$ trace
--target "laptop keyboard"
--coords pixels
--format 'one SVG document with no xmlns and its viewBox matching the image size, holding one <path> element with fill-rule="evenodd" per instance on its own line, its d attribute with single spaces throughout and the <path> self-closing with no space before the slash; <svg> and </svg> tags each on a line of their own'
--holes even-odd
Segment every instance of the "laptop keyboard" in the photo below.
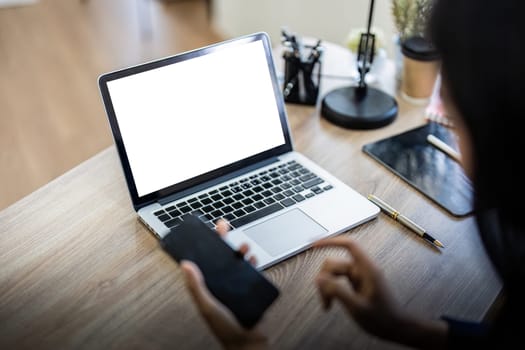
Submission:
<svg viewBox="0 0 525 350">
<path fill-rule="evenodd" d="M 196 215 L 211 228 L 215 228 L 215 222 L 221 218 L 226 219 L 233 228 L 239 227 L 295 204 L 309 199 L 333 188 L 334 187 L 295 160 L 280 165 L 240 179 L 205 193 L 189 197 L 168 205 L 164 208 L 153 213 L 169 228 L 173 228 L 182 221 L 180 217 L 188 212 Z"/>
</svg>

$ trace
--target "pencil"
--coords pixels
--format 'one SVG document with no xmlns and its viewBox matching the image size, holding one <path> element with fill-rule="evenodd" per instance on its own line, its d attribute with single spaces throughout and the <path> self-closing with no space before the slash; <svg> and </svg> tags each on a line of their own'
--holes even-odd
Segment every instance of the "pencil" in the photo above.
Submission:
<svg viewBox="0 0 525 350">
<path fill-rule="evenodd" d="M 449 156 L 458 162 L 462 161 L 461 160 L 461 157 L 459 153 L 446 143 L 435 136 L 431 134 L 427 135 L 427 141 L 432 145 L 448 155 Z"/>
</svg>

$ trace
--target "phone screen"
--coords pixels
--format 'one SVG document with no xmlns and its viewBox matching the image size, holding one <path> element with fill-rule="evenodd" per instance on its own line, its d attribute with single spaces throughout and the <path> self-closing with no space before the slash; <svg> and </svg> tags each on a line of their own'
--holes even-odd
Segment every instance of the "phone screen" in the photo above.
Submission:
<svg viewBox="0 0 525 350">
<path fill-rule="evenodd" d="M 235 251 L 215 232 L 194 216 L 188 214 L 183 217 L 183 222 L 172 229 L 170 233 L 163 238 L 161 242 L 163 249 L 169 253 L 176 261 L 187 260 L 194 262 L 201 270 L 206 284 L 211 293 L 221 302 L 231 310 L 241 325 L 247 328 L 253 327 L 260 319 L 266 310 L 279 295 L 278 289 L 261 273 Z"/>
</svg>

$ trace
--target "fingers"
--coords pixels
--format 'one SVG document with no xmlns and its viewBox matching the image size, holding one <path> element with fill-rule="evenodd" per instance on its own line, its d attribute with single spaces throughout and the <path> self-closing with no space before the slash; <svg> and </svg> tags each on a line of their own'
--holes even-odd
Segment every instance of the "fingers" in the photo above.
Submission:
<svg viewBox="0 0 525 350">
<path fill-rule="evenodd" d="M 353 314 L 364 307 L 371 291 L 377 282 L 377 269 L 375 263 L 371 261 L 367 254 L 352 240 L 346 237 L 336 237 L 315 242 L 313 247 L 334 246 L 344 247 L 352 257 L 330 257 L 326 259 L 321 268 L 316 280 L 322 299 L 325 308 L 329 308 L 334 298 L 340 300 L 346 307 L 351 314 Z"/>
<path fill-rule="evenodd" d="M 224 238 L 230 229 L 230 226 L 226 220 L 221 218 L 216 223 L 216 230 L 220 236 Z M 242 257 L 246 257 L 246 256 L 250 249 L 248 244 L 247 243 L 243 243 L 237 250 L 238 254 L 242 256 Z M 255 266 L 257 262 L 255 257 L 253 255 L 246 259 L 253 265 Z"/>
<path fill-rule="evenodd" d="M 335 296 L 331 288 L 331 280 L 335 280 L 339 276 L 345 275 L 349 277 L 351 267 L 351 263 L 348 257 L 329 257 L 324 261 L 322 265 L 319 273 L 316 280 L 320 292 L 323 305 L 325 309 L 329 309 L 331 305 L 332 298 Z"/>
<path fill-rule="evenodd" d="M 255 257 L 256 256 L 250 256 L 248 259 L 248 260 L 252 266 L 256 266 L 257 265 L 257 261 Z"/>
<path fill-rule="evenodd" d="M 214 302 L 210 293 L 205 285 L 204 279 L 201 272 L 197 266 L 193 262 L 189 261 L 182 261 L 180 266 L 186 279 L 186 284 L 189 290 L 192 297 L 200 310 L 204 312 L 208 312 L 213 306 Z"/>
<path fill-rule="evenodd" d="M 327 286 L 330 277 L 325 274 L 319 274 L 316 279 L 316 284 L 317 284 L 321 299 L 322 303 L 324 309 L 327 310 L 331 307 L 331 304 L 333 296 Z"/>
<path fill-rule="evenodd" d="M 329 310 L 333 299 L 339 300 L 343 303 L 350 313 L 354 313 L 357 308 L 361 307 L 363 301 L 359 295 L 355 293 L 346 280 L 342 278 L 325 273 L 320 273 L 315 280 L 320 293 L 324 308 Z"/>
<path fill-rule="evenodd" d="M 186 284 L 195 303 L 200 311 L 212 328 L 217 329 L 228 324 L 237 326 L 236 322 L 233 320 L 233 316 L 229 313 L 222 304 L 212 296 L 205 284 L 204 279 L 200 270 L 192 261 L 182 260 L 180 266 L 186 279 Z"/>
<path fill-rule="evenodd" d="M 247 257 L 247 253 L 249 252 L 249 246 L 247 243 L 243 243 L 239 248 L 237 251 L 239 255 L 247 260 L 251 265 L 255 266 L 257 262 L 255 256 L 253 256 Z"/>
<path fill-rule="evenodd" d="M 333 275 L 349 275 L 351 268 L 351 263 L 349 259 L 345 257 L 327 257 L 322 265 L 320 272 L 322 272 Z"/>
<path fill-rule="evenodd" d="M 247 243 L 243 243 L 238 249 L 239 254 L 240 254 L 244 257 L 248 252 L 249 251 L 249 247 Z"/>
<path fill-rule="evenodd" d="M 227 308 L 211 295 L 206 286 L 202 274 L 197 266 L 193 263 L 189 261 L 181 261 L 180 266 L 185 277 L 187 287 L 194 302 L 197 306 L 201 314 L 211 329 L 221 342 L 226 344 L 230 341 L 236 342 L 244 339 L 245 331 L 239 324 L 231 312 Z M 253 336 L 259 336 L 256 332 Z"/>
<path fill-rule="evenodd" d="M 374 265 L 368 256 L 353 240 L 346 237 L 335 237 L 321 240 L 314 243 L 313 246 L 316 247 L 337 246 L 345 248 L 352 256 L 356 262 L 363 264 L 364 263 L 368 265 Z"/>
<path fill-rule="evenodd" d="M 225 237 L 228 232 L 230 229 L 230 227 L 227 221 L 226 220 L 221 218 L 216 223 L 216 231 L 218 232 L 221 237 Z"/>
</svg>

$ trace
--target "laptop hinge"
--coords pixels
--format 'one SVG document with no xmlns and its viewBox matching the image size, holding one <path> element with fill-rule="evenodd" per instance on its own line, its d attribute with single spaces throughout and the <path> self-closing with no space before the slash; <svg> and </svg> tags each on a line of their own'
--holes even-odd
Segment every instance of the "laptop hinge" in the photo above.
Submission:
<svg viewBox="0 0 525 350">
<path fill-rule="evenodd" d="M 257 169 L 279 161 L 278 157 L 273 157 L 257 163 L 256 163 L 238 170 L 221 176 L 215 179 L 207 181 L 198 185 L 189 188 L 166 197 L 158 200 L 158 204 L 164 205 L 171 202 L 190 195 L 205 189 L 219 184 Z"/>
</svg>

